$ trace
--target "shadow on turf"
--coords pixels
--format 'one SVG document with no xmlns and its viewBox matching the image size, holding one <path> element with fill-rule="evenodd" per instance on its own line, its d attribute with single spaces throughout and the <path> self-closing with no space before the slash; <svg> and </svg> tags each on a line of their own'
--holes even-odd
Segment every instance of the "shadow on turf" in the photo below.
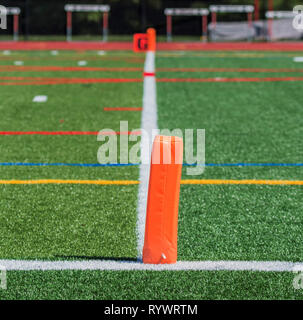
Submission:
<svg viewBox="0 0 303 320">
<path fill-rule="evenodd" d="M 138 260 L 137 258 L 123 257 L 113 257 L 87 256 L 61 256 L 57 255 L 56 258 L 64 259 L 81 260 L 81 259 L 86 260 L 98 260 L 115 261 L 130 261 L 137 262 Z"/>
</svg>

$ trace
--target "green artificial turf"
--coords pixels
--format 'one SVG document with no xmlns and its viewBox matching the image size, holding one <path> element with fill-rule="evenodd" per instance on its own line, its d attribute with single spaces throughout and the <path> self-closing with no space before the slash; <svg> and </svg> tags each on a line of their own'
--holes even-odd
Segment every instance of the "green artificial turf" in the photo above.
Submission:
<svg viewBox="0 0 303 320">
<path fill-rule="evenodd" d="M 120 132 L 120 121 L 128 121 L 128 131 L 139 129 L 141 120 L 141 112 L 128 112 L 124 111 L 108 112 L 102 110 L 107 107 L 142 107 L 142 83 L 93 83 L 91 84 L 51 85 L 0 86 L 1 97 L 0 108 L 1 114 L 0 123 L 1 131 L 98 131 L 108 129 Z M 97 163 L 97 152 L 102 143 L 97 141 L 96 135 L 82 136 L 0 136 L 0 162 L 31 162 L 88 163 Z M 49 50 L 40 52 L 12 52 L 10 56 L 1 55 L 0 60 L 3 65 L 10 65 L 15 60 L 24 58 L 25 65 L 54 66 L 76 66 L 77 60 L 83 60 L 88 59 L 88 66 L 107 67 L 132 67 L 143 68 L 143 62 L 129 63 L 127 59 L 141 59 L 142 55 L 137 55 L 127 52 L 123 52 L 111 54 L 107 52 L 104 56 L 100 56 L 95 52 L 89 52 L 81 53 L 60 51 L 58 56 L 51 56 Z M 97 72 L 93 71 L 73 72 L 62 72 L 52 71 L 50 72 L 2 72 L 3 76 L 41 77 L 92 78 L 130 78 L 134 77 L 141 78 L 141 72 L 126 73 L 122 72 Z M 36 103 L 31 100 L 37 95 L 48 95 L 47 103 Z M 80 171 L 76 168 L 73 172 Z M 95 177 L 100 177 L 99 172 Z M 131 147 L 135 143 L 129 143 Z"/>
<path fill-rule="evenodd" d="M 232 162 L 301 162 L 303 154 L 301 141 L 303 112 L 300 104 L 301 94 L 301 81 L 295 82 L 264 82 L 258 83 L 250 82 L 240 83 L 158 83 L 158 101 L 159 123 L 160 129 L 206 129 L 206 161 L 219 163 Z M 254 67 L 261 67 L 256 61 L 248 63 L 245 59 L 224 62 L 223 59 L 203 59 L 197 63 L 197 59 L 191 58 L 180 58 L 169 61 L 167 66 L 172 66 L 172 61 L 176 62 L 174 67 L 223 67 Z M 262 59 L 262 67 L 270 68 L 277 67 L 288 67 L 276 58 L 266 65 Z M 168 59 L 158 58 L 157 66 L 163 66 Z M 199 77 L 198 73 L 187 73 L 182 77 Z M 228 78 L 229 74 L 213 73 L 211 77 L 223 76 Z M 175 73 L 165 72 L 162 77 L 175 77 Z M 280 77 L 281 73 L 274 73 L 269 76 Z M 241 73 L 238 77 L 248 77 L 252 76 Z M 210 76 L 200 72 L 200 77 L 208 77 Z M 253 77 L 265 77 L 256 73 Z M 292 60 L 289 64 L 294 67 Z"/>
<path fill-rule="evenodd" d="M 301 231 L 303 223 L 301 211 L 302 201 L 302 191 L 300 186 L 238 186 L 234 185 L 230 186 L 225 185 L 213 186 L 185 186 L 181 187 L 179 223 L 179 236 L 178 240 L 180 260 L 224 260 L 299 261 L 303 261 L 302 235 Z"/>
<path fill-rule="evenodd" d="M 205 129 L 206 141 L 205 148 L 206 162 L 219 164 L 238 163 L 301 163 L 303 155 L 301 137 L 303 133 L 302 110 L 300 102 L 301 92 L 301 82 L 287 82 L 243 83 L 158 83 L 158 100 L 159 128 L 164 129 Z M 219 186 L 188 186 L 181 186 L 179 226 L 179 259 L 186 260 L 272 260 L 303 261 L 300 231 L 303 222 L 301 215 L 302 188 L 298 186 Z M 201 68 L 295 68 L 299 70 L 301 64 L 295 64 L 291 58 L 264 59 L 232 58 L 209 58 L 187 57 L 186 53 L 182 56 L 169 59 L 165 57 L 157 57 L 157 67 Z M 183 167 L 183 179 L 267 179 L 302 180 L 303 167 L 239 167 L 206 167 L 202 175 L 196 176 L 188 176 L 187 167 Z M 266 77 L 265 73 L 248 73 L 161 72 L 160 77 L 233 77 Z M 286 76 L 279 72 L 268 75 L 274 77 Z"/>
<path fill-rule="evenodd" d="M 3 98 L 0 103 L 0 108 L 2 115 L 0 121 L 0 125 L 3 131 L 97 131 L 108 128 L 119 131 L 120 127 L 120 121 L 128 121 L 129 131 L 140 128 L 140 112 L 113 111 L 111 112 L 102 110 L 107 107 L 142 107 L 142 83 L 105 83 L 103 84 L 93 84 L 53 85 L 47 86 L 43 85 L 31 86 L 0 86 L 0 91 Z M 48 100 L 44 103 L 32 102 L 33 98 L 38 95 L 48 95 Z M 115 94 L 119 89 L 120 95 Z"/>
<path fill-rule="evenodd" d="M 12 51 L 8 50 L 4 51 L 0 51 L 0 66 L 2 67 L 6 65 L 10 66 L 15 65 L 15 61 L 22 61 L 24 67 L 36 66 L 63 67 L 80 67 L 119 68 L 125 67 L 138 68 L 143 67 L 144 55 L 140 53 L 136 54 L 125 51 L 105 51 L 101 50 L 97 51 L 86 51 L 84 49 L 78 51 L 46 50 L 34 52 L 35 51 Z M 86 74 L 91 74 L 97 72 L 97 70 L 89 70 Z M 27 71 L 20 68 L 22 74 Z M 80 61 L 85 61 L 85 64 L 79 64 Z M 76 72 L 74 69 L 67 72 L 72 74 L 71 71 Z M 53 70 L 58 73 L 63 71 L 58 70 Z M 80 72 L 85 75 L 85 70 Z M 42 71 L 38 72 L 42 74 Z"/>
<path fill-rule="evenodd" d="M 136 220 L 137 186 L 84 186 L 70 185 L 66 186 L 40 185 L 36 186 L 1 186 L 1 194 L 0 205 L 1 209 L 0 224 L 0 234 L 1 243 L 0 254 L 1 258 L 18 259 L 56 259 L 63 260 L 95 257 L 99 259 L 112 257 L 124 259 L 122 257 L 136 258 L 136 234 L 135 230 Z"/>
<path fill-rule="evenodd" d="M 139 171 L 137 166 L 113 167 L 90 167 L 68 166 L 0 166 L 0 178 L 8 180 L 15 179 L 26 180 L 53 179 L 94 180 L 138 180 Z"/>
<path fill-rule="evenodd" d="M 202 300 L 217 299 L 247 300 L 280 299 L 296 299 L 301 300 L 303 296 L 303 291 L 294 289 L 292 285 L 295 273 L 234 271 L 179 271 L 175 272 L 167 271 L 156 272 L 146 271 L 9 271 L 7 281 L 8 290 L 0 290 L 0 299 L 89 299 L 135 299 L 179 299 L 183 300 L 192 299 Z"/>
<path fill-rule="evenodd" d="M 136 224 L 137 186 L 114 187 L 110 186 L 48 185 L 32 186 L 1 186 L 1 210 L 0 215 L 1 243 L 0 258 L 71 259 L 79 257 L 136 257 Z M 94 84 L 19 86 L 0 86 L 1 96 L 0 108 L 2 116 L 0 122 L 1 131 L 98 131 L 105 129 L 120 131 L 120 121 L 127 121 L 129 126 L 128 131 L 140 128 L 141 112 L 104 112 L 103 107 L 142 107 L 142 83 L 107 83 Z M 97 135 L 79 136 L 50 136 L 32 135 L 2 136 L 0 138 L 0 162 L 93 164 L 98 163 L 97 152 L 102 143 L 97 140 Z M 56 166 L 47 167 L 1 166 L 0 171 L 1 179 L 44 179 L 138 180 L 138 167 L 101 167 L 97 168 Z M 134 67 L 133 58 L 137 59 L 135 67 L 142 68 L 143 64 L 139 61 L 140 57 L 128 52 L 98 56 L 97 52 L 78 53 L 74 52 L 61 52 L 56 56 L 52 56 L 49 52 L 13 52 L 10 56 L 0 56 L 1 65 L 11 65 L 14 60 L 24 60 L 26 65 L 59 66 L 76 66 L 78 60 L 88 60 L 88 66 L 107 67 Z M 105 72 L 3 72 L 2 76 L 41 77 L 57 77 L 108 78 L 141 77 L 141 73 Z M 37 95 L 48 95 L 48 100 L 44 103 L 35 103 L 31 100 Z"/>
<path fill-rule="evenodd" d="M 109 259 L 135 259 L 137 255 L 136 230 L 138 186 L 54 185 L 1 185 L 0 190 L 0 259 L 47 259 L 54 260 Z M 302 133 L 301 82 L 221 83 L 159 83 L 157 84 L 158 124 L 160 129 L 206 129 L 206 163 L 302 163 Z M 180 195 L 178 253 L 179 260 L 266 260 L 303 261 L 301 228 L 303 223 L 301 216 L 302 186 L 182 185 Z M 302 299 L 302 292 L 294 290 L 292 284 L 294 273 L 223 271 L 158 272 L 142 271 L 8 271 L 8 290 L 0 290 L 0 299 Z M 0 86 L 0 131 L 97 131 L 107 128 L 119 131 L 120 121 L 129 121 L 129 130 L 140 128 L 141 112 L 104 112 L 103 107 L 142 107 L 143 83 L 108 83 L 12 86 Z M 0 136 L 0 162 L 53 163 L 97 163 L 97 153 L 101 143 L 96 136 L 32 136 Z M 158 52 L 156 68 L 172 67 L 183 68 L 301 68 L 301 64 L 293 63 L 293 56 L 301 53 L 273 52 Z M 12 51 L 10 55 L 0 55 L 0 65 L 12 65 L 17 60 L 24 61 L 24 66 L 59 66 L 76 67 L 81 59 L 87 61 L 87 67 L 130 67 L 143 68 L 144 55 L 125 51 L 109 52 L 101 56 L 95 51 L 59 51 L 58 55 L 51 55 L 50 51 Z M 138 180 L 139 166 L 122 167 L 16 166 L 0 166 L 0 179 L 45 179 Z M 303 167 L 207 167 L 201 176 L 187 176 L 187 167 L 183 168 L 182 179 L 270 179 L 303 180 Z M 1 72 L 2 77 L 127 78 L 142 78 L 142 70 L 134 72 L 70 71 L 27 71 Z M 157 78 L 200 77 L 299 77 L 301 73 L 173 72 L 157 71 Z M 48 95 L 47 103 L 32 103 L 35 95 Z"/>
<path fill-rule="evenodd" d="M 189 52 L 191 51 L 177 54 L 161 52 L 157 53 L 157 59 L 156 64 L 157 68 L 167 68 L 171 67 L 188 68 L 293 68 L 302 69 L 302 63 L 294 62 L 292 57 L 301 56 L 300 52 L 246 52 L 210 52 L 206 51 L 202 52 Z M 279 75 L 279 73 L 274 73 L 273 75 Z M 192 73 L 196 75 L 196 72 Z"/>
</svg>

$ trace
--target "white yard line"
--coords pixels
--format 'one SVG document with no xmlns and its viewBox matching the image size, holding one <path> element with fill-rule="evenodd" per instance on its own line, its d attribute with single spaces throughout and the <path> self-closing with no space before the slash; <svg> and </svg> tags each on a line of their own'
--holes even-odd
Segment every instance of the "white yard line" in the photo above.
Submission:
<svg viewBox="0 0 303 320">
<path fill-rule="evenodd" d="M 23 66 L 24 64 L 24 62 L 22 61 L 14 61 L 14 65 L 19 66 Z"/>
<path fill-rule="evenodd" d="M 81 66 L 86 66 L 87 65 L 87 61 L 83 60 L 79 61 L 78 60 L 78 65 Z"/>
<path fill-rule="evenodd" d="M 46 95 L 39 95 L 37 96 L 36 96 L 33 98 L 33 102 L 37 102 L 41 103 L 42 102 L 46 102 L 48 98 Z"/>
<path fill-rule="evenodd" d="M 142 156 L 150 158 L 150 154 L 152 139 L 150 138 L 157 133 L 154 131 L 158 129 L 157 120 L 156 86 L 156 81 L 155 76 L 145 76 L 144 79 L 143 106 L 141 122 L 141 129 L 145 131 L 148 136 L 146 141 L 142 133 L 141 146 L 141 151 L 143 148 L 143 144 L 149 143 L 149 148 L 144 149 L 149 151 L 148 155 Z M 138 259 L 141 260 L 144 241 L 147 198 L 150 166 L 146 164 L 140 164 L 140 174 L 139 178 L 140 182 L 138 196 L 138 203 L 137 232 L 137 245 Z M 155 52 L 147 51 L 144 68 L 144 72 L 151 73 L 155 73 Z"/>
<path fill-rule="evenodd" d="M 0 260 L 0 268 L 8 270 L 87 270 L 132 271 L 140 270 L 161 271 L 242 271 L 278 272 L 294 272 L 303 271 L 303 262 L 295 262 L 297 263 L 281 261 L 179 261 L 175 264 L 164 264 L 158 265 L 144 264 L 140 262 L 124 261 L 105 261 L 100 260 L 78 261 L 48 261 L 26 260 Z"/>
</svg>

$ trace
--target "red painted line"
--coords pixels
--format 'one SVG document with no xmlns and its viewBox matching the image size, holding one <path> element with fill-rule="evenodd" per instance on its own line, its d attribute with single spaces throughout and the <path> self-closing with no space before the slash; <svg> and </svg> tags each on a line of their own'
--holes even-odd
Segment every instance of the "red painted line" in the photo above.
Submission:
<svg viewBox="0 0 303 320">
<path fill-rule="evenodd" d="M 31 85 L 54 85 L 59 84 L 59 82 L 51 81 L 29 81 L 25 82 L 7 82 L 1 83 L 0 81 L 0 86 L 12 85 L 16 86 Z"/>
<path fill-rule="evenodd" d="M 303 51 L 303 42 L 284 42 L 264 43 L 232 42 L 226 43 L 222 42 L 214 43 L 188 42 L 185 43 L 177 42 L 168 43 L 164 42 L 159 42 L 157 45 L 157 50 L 185 50 L 212 51 L 289 51 Z M 110 42 L 106 43 L 98 42 L 83 42 L 79 41 L 75 42 L 57 41 L 42 42 L 40 41 L 20 41 L 16 42 L 10 41 L 0 41 L 0 50 L 82 50 L 80 51 L 89 50 L 132 50 L 133 46 L 132 42 Z"/>
<path fill-rule="evenodd" d="M 237 42 L 233 42 L 225 43 L 227 42 L 207 43 L 191 42 L 183 43 L 179 42 L 173 43 L 157 43 L 157 50 L 179 50 L 184 51 L 188 50 L 197 51 L 281 51 L 303 51 L 303 42 L 285 42 L 263 43 L 264 42 L 257 43 Z"/>
<path fill-rule="evenodd" d="M 274 82 L 293 81 L 303 81 L 303 77 L 283 77 L 275 78 L 272 77 L 268 78 L 161 78 L 157 79 L 157 82 Z"/>
<path fill-rule="evenodd" d="M 46 85 L 69 84 L 73 84 L 94 83 L 131 83 L 142 82 L 142 79 L 134 78 L 50 78 L 44 77 L 46 78 L 36 77 L 0 77 L 0 80 L 18 80 L 16 81 L 0 82 L 0 85 Z"/>
<path fill-rule="evenodd" d="M 72 82 L 76 81 L 77 82 L 124 82 L 135 82 L 142 81 L 142 79 L 136 78 L 76 78 L 72 77 L 68 78 L 56 77 L 27 77 L 7 76 L 0 76 L 0 80 L 26 80 L 43 81 L 47 81 Z"/>
<path fill-rule="evenodd" d="M 63 56 L 53 56 L 49 57 L 49 59 L 57 61 L 78 61 L 82 59 L 84 60 L 91 61 L 116 61 L 129 63 L 136 64 L 143 64 L 145 60 L 141 58 L 137 57 L 129 58 L 125 58 L 125 56 L 117 56 L 113 57 L 105 56 L 100 56 L 96 57 L 92 56 L 90 57 L 79 54 L 80 55 L 74 56 L 65 57 Z M 26 56 L 22 57 L 22 60 L 27 61 L 40 61 L 41 59 L 42 58 L 34 57 L 24 57 Z M 1 56 L 0 54 L 0 60 L 13 60 L 12 56 Z M 141 68 L 141 72 L 142 70 L 144 68 Z"/>
<path fill-rule="evenodd" d="M 90 71 L 113 72 L 141 72 L 142 68 L 133 67 L 125 68 L 107 67 L 109 68 L 99 67 L 70 67 L 48 66 L 0 66 L 0 72 L 7 72 L 18 71 L 22 72 L 31 71 L 68 71 Z M 302 73 L 303 69 L 289 68 L 233 68 L 158 68 L 157 71 L 160 72 L 253 72 L 275 73 L 282 72 L 298 72 Z M 149 75 L 154 76 L 154 73 L 144 73 L 144 75 Z"/>
<path fill-rule="evenodd" d="M 160 72 L 250 72 L 254 73 L 255 72 L 271 73 L 275 73 L 282 72 L 280 73 L 287 72 L 298 72 L 302 73 L 303 69 L 287 68 L 289 69 L 281 68 L 272 69 L 268 68 L 158 68 L 157 71 Z"/>
<path fill-rule="evenodd" d="M 142 79 L 122 79 L 98 78 L 94 79 L 88 78 L 87 79 L 83 78 L 69 78 L 57 78 L 51 79 L 45 78 L 47 80 L 43 80 L 44 78 L 29 78 L 30 81 L 18 81 L 0 82 L 0 86 L 3 85 L 47 85 L 70 84 L 97 83 L 123 83 L 142 82 Z M 303 81 L 303 77 L 282 77 L 246 78 L 224 78 L 218 77 L 216 78 L 158 78 L 156 82 L 220 82 L 272 82 L 295 81 Z M 24 80 L 28 80 L 25 77 Z M 16 80 L 22 80 L 21 78 Z M 37 79 L 39 80 L 32 80 Z"/>
<path fill-rule="evenodd" d="M 142 111 L 142 108 L 132 107 L 106 107 L 102 110 L 107 111 Z"/>
<path fill-rule="evenodd" d="M 5 80 L 21 80 L 19 81 L 24 80 L 34 80 L 39 81 L 37 80 L 42 80 L 47 79 L 45 80 L 50 80 L 53 78 L 49 78 L 33 77 L 21 77 L 13 76 L 15 77 L 7 76 L 1 76 L 0 79 L 0 81 Z"/>
<path fill-rule="evenodd" d="M 71 42 L 61 41 L 19 41 L 14 43 L 11 41 L 1 41 L 0 46 L 0 50 L 61 50 L 82 50 L 80 51 L 89 50 L 132 50 L 133 46 L 132 42 L 109 42 L 105 43 L 99 42 L 75 41 Z"/>
<path fill-rule="evenodd" d="M 0 135 L 98 135 L 100 131 L 0 131 Z M 105 131 L 101 133 L 104 135 L 140 135 L 141 133 L 140 131 L 128 132 L 115 132 Z"/>
<path fill-rule="evenodd" d="M 303 81 L 303 77 L 281 77 L 273 78 L 275 77 L 263 78 L 222 78 L 218 77 L 216 78 L 158 78 L 157 82 L 168 82 L 172 83 L 183 82 L 189 82 L 193 83 L 194 82 L 198 83 L 209 82 L 231 82 L 229 83 L 236 82 L 272 82 L 295 81 Z M 69 80 L 58 80 L 32 81 L 28 81 L 20 82 L 22 81 L 14 82 L 0 82 L 0 86 L 3 85 L 49 85 L 68 84 L 91 83 L 115 83 L 122 82 L 120 83 L 127 82 L 142 82 L 142 79 L 71 79 Z"/>
<path fill-rule="evenodd" d="M 70 67 L 48 66 L 19 66 L 21 67 L 15 66 L 0 66 L 0 72 L 20 71 L 24 72 L 29 71 L 65 71 L 91 71 L 112 72 L 142 72 L 143 69 L 138 67 L 129 67 L 124 68 L 114 67 L 113 68 L 109 67 L 108 68 L 102 67 Z"/>
<path fill-rule="evenodd" d="M 155 76 L 155 73 L 153 72 L 145 72 L 144 71 L 143 76 Z"/>
</svg>

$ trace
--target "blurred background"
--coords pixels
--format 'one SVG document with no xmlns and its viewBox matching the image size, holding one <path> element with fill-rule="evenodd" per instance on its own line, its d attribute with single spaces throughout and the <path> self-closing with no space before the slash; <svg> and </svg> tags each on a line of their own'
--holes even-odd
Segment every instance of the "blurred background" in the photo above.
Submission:
<svg viewBox="0 0 303 320">
<path fill-rule="evenodd" d="M 207 0 L 201 1 L 189 0 L 185 1 L 159 0 L 108 0 L 104 1 L 96 0 L 74 0 L 70 1 L 54 0 L 4 0 L 0 3 L 5 6 L 14 7 L 19 7 L 21 10 L 19 29 L 20 40 L 40 40 L 42 36 L 47 36 L 46 40 L 60 40 L 65 38 L 66 28 L 66 13 L 63 6 L 68 3 L 77 4 L 106 4 L 110 5 L 111 9 L 109 17 L 109 32 L 110 40 L 130 40 L 132 33 L 145 31 L 147 27 L 151 26 L 156 28 L 159 35 L 165 35 L 166 31 L 166 18 L 164 14 L 164 8 L 207 8 L 213 4 L 226 4 L 245 5 L 254 4 L 254 0 L 240 1 L 242 0 Z M 79 13 L 73 14 L 73 35 L 82 39 L 95 39 L 99 38 L 100 30 L 100 14 L 92 12 L 93 13 Z M 174 35 L 179 36 L 186 35 L 194 37 L 199 37 L 201 33 L 201 19 L 198 17 L 178 16 L 173 18 L 173 31 Z M 272 0 L 274 10 L 292 10 L 294 6 L 298 4 L 298 0 Z M 242 14 L 220 14 L 220 20 L 225 21 L 245 21 L 246 17 Z M 265 19 L 265 13 L 268 9 L 268 0 L 260 0 L 260 20 Z M 11 37 L 13 28 L 13 24 L 9 19 L 8 26 L 8 30 L 0 30 L 1 37 Z M 210 22 L 210 15 L 207 20 Z"/>
</svg>

